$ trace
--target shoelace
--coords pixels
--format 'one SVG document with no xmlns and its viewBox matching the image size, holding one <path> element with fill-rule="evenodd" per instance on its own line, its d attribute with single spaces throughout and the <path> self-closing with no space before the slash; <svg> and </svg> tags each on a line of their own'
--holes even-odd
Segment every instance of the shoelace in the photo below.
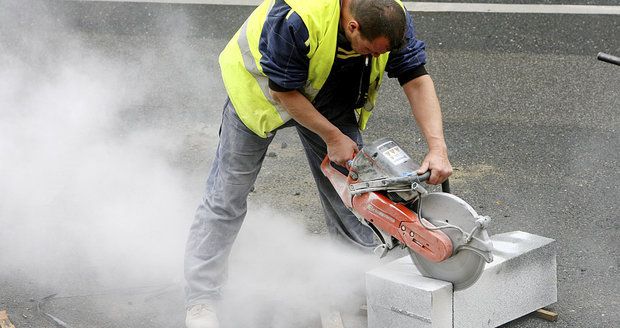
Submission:
<svg viewBox="0 0 620 328">
<path fill-rule="evenodd" d="M 190 309 L 190 314 L 193 316 L 197 315 L 203 311 L 211 312 L 215 312 L 212 306 L 211 306 L 204 304 L 200 304 L 202 305 L 195 306 Z"/>
</svg>

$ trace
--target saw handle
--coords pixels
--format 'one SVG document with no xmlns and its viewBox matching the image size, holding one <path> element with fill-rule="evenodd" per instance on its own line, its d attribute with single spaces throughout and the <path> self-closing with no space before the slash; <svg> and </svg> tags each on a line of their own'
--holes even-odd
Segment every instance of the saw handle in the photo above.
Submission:
<svg viewBox="0 0 620 328">
<path fill-rule="evenodd" d="M 417 182 L 424 182 L 428 180 L 429 179 L 431 175 L 431 171 L 430 170 L 420 175 L 417 175 Z M 355 171 L 352 165 L 353 164 L 353 160 L 348 160 L 350 161 L 347 161 L 345 166 L 347 170 L 351 171 Z"/>
<path fill-rule="evenodd" d="M 431 172 L 430 170 L 420 175 L 418 175 L 418 178 L 419 182 L 423 182 L 429 179 L 431 174 Z M 450 188 L 449 179 L 447 179 L 441 184 L 442 190 L 442 191 L 446 193 L 450 193 Z"/>
<path fill-rule="evenodd" d="M 449 179 L 446 179 L 442 184 L 441 186 L 444 193 L 451 193 L 450 188 Z"/>
<path fill-rule="evenodd" d="M 429 170 L 422 174 L 417 176 L 417 180 L 420 182 L 422 182 L 426 181 L 430 178 L 431 174 L 431 171 Z"/>
<path fill-rule="evenodd" d="M 427 181 L 430 177 L 431 175 L 431 171 L 429 170 L 424 173 L 420 175 L 417 176 L 418 183 L 419 182 L 423 182 Z M 442 190 L 442 191 L 446 193 L 451 193 L 450 188 L 449 179 L 447 179 L 441 184 Z M 352 168 L 353 160 L 348 160 L 345 166 L 347 170 L 352 171 Z M 329 160 L 327 156 L 326 156 L 324 160 L 324 162 L 322 166 L 327 164 L 328 166 L 329 164 Z"/>
</svg>

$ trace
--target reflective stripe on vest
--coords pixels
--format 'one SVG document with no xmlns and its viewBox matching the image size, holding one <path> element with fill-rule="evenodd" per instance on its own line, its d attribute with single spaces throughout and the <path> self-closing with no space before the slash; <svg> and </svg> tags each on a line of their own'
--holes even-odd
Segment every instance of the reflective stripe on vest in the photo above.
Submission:
<svg viewBox="0 0 620 328">
<path fill-rule="evenodd" d="M 287 111 L 274 101 L 269 93 L 268 78 L 263 72 L 260 63 L 262 56 L 259 49 L 260 36 L 267 16 L 274 4 L 274 0 L 266 0 L 258 6 L 230 41 L 220 55 L 219 60 L 225 87 L 237 114 L 247 127 L 259 136 L 264 138 L 291 118 Z M 302 92 L 310 101 L 314 99 L 329 76 L 336 53 L 338 28 L 340 21 L 340 7 L 339 0 L 285 0 L 291 9 L 299 15 L 307 28 L 309 36 L 309 51 L 307 55 L 309 59 L 308 80 Z M 376 101 L 378 89 L 382 81 L 386 64 L 389 56 L 389 52 L 372 59 L 368 100 L 363 108 L 357 109 L 360 129 L 364 129 Z"/>
<path fill-rule="evenodd" d="M 238 45 L 242 53 L 242 56 L 245 69 L 253 75 L 258 77 L 256 79 L 263 96 L 274 106 L 279 116 L 283 122 L 286 122 L 290 117 L 287 111 L 273 101 L 269 93 L 268 79 L 264 77 L 262 70 L 259 64 L 260 60 L 257 63 L 252 56 L 247 37 L 247 20 L 242 26 L 240 30 L 240 36 L 238 39 Z"/>
</svg>

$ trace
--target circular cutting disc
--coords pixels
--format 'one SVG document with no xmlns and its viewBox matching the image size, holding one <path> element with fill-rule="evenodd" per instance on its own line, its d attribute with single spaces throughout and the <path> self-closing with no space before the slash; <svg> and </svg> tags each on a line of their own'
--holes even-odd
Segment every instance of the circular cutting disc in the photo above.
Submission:
<svg viewBox="0 0 620 328">
<path fill-rule="evenodd" d="M 482 273 L 485 263 L 484 258 L 472 250 L 457 248 L 464 243 L 462 232 L 454 228 L 441 229 L 450 238 L 456 253 L 449 258 L 441 262 L 433 262 L 409 249 L 410 255 L 417 268 L 424 276 L 442 280 L 452 282 L 454 290 L 462 290 L 474 284 Z M 478 216 L 473 208 L 460 198 L 448 193 L 437 192 L 422 195 L 420 215 L 435 226 L 440 226 L 448 223 L 459 227 L 468 233 L 475 227 L 475 221 Z M 484 240 L 488 240 L 488 233 L 484 230 L 482 234 L 475 236 Z"/>
</svg>

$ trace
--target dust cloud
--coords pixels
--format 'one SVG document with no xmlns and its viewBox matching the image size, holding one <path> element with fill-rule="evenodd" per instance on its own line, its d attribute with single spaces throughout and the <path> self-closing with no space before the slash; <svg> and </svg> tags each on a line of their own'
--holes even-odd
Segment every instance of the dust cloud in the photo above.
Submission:
<svg viewBox="0 0 620 328">
<path fill-rule="evenodd" d="M 184 31 L 171 31 L 172 37 L 143 40 L 139 37 L 87 34 L 67 27 L 63 17 L 51 15 L 48 1 L 2 1 L 0 5 L 0 239 L 0 277 L 17 291 L 24 284 L 66 294 L 171 282 L 181 287 L 185 240 L 203 185 L 192 170 L 200 167 L 202 180 L 207 174 L 205 159 L 214 154 L 222 95 L 217 96 L 219 73 L 212 68 L 215 57 L 204 63 L 204 46 L 178 37 Z M 319 310 L 331 304 L 356 309 L 363 301 L 363 272 L 378 262 L 373 256 L 327 242 L 325 236 L 308 235 L 303 226 L 269 208 L 250 203 L 249 214 L 231 256 L 230 278 L 222 315 L 233 327 L 300 327 L 316 318 Z M 191 22 L 181 15 L 175 15 L 177 23 L 167 20 L 163 27 L 191 28 Z M 162 64 L 162 52 L 174 52 L 173 60 Z M 183 302 L 177 302 L 179 313 L 183 313 Z"/>
<path fill-rule="evenodd" d="M 141 89 L 130 79 L 138 74 L 137 69 L 84 44 L 83 40 L 62 25 L 57 18 L 46 14 L 48 8 L 46 2 L 31 2 L 21 3 L 9 1 L 0 5 L 0 19 L 2 26 L 0 61 L 0 210 L 0 251 L 5 272 L 13 272 L 43 285 L 62 285 L 68 288 L 85 279 L 94 285 L 106 286 L 145 283 L 167 277 L 179 276 L 185 231 L 194 206 L 185 188 L 181 172 L 171 166 L 170 155 L 178 151 L 182 140 L 168 130 L 144 127 L 139 129 L 128 128 L 122 117 L 129 107 L 144 103 L 147 90 Z"/>
<path fill-rule="evenodd" d="M 297 225 L 288 218 L 277 214 L 272 209 L 258 207 L 249 213 L 231 255 L 230 274 L 230 283 L 225 292 L 226 297 L 223 303 L 223 316 L 227 322 L 235 322 L 232 326 L 253 328 L 266 327 L 278 328 L 293 327 L 313 327 L 310 323 L 318 318 L 321 310 L 338 310 L 349 313 L 357 313 L 365 302 L 365 272 L 380 263 L 379 259 L 374 255 L 329 239 L 324 236 L 308 234 L 302 226 Z"/>
</svg>

